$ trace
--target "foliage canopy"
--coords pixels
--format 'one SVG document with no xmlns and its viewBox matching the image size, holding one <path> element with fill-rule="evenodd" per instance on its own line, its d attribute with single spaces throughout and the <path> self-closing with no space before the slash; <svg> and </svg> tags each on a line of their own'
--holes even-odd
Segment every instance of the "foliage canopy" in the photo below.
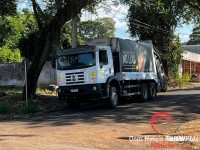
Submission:
<svg viewBox="0 0 200 150">
<path fill-rule="evenodd" d="M 79 23 L 79 33 L 82 38 L 86 41 L 89 41 L 94 39 L 97 38 L 113 37 L 114 35 L 115 27 L 115 23 L 112 18 L 111 18 L 105 17 L 107 18 L 99 18 L 93 21 L 92 20 L 84 21 Z"/>
<path fill-rule="evenodd" d="M 197 26 L 193 28 L 192 33 L 190 36 L 190 39 L 187 43 L 187 45 L 195 45 L 200 44 L 200 24 L 198 25 Z"/>
</svg>

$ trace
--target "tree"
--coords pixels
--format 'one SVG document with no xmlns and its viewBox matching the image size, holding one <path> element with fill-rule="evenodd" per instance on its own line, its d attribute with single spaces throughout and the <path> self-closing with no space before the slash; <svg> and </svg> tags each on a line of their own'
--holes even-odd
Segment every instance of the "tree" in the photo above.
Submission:
<svg viewBox="0 0 200 150">
<path fill-rule="evenodd" d="M 30 31 L 30 26 L 33 26 L 34 24 L 33 14 L 32 17 L 28 17 L 28 10 L 24 10 L 23 12 L 25 12 L 23 14 L 18 12 L 15 15 L 9 16 L 0 17 L 1 22 L 0 23 L 0 62 L 3 63 L 7 63 L 20 62 L 22 59 L 20 55 L 20 50 L 19 43 L 22 39 L 26 38 Z"/>
<path fill-rule="evenodd" d="M 72 29 L 71 22 L 66 23 L 62 28 L 61 31 L 60 42 L 61 46 L 59 48 L 65 49 L 67 48 L 71 48 L 72 46 Z M 78 45 L 83 45 L 84 43 L 84 41 L 82 37 L 81 37 L 78 33 L 77 38 Z"/>
<path fill-rule="evenodd" d="M 200 25 L 197 25 L 199 26 L 194 27 L 192 31 L 192 34 L 190 36 L 190 40 L 185 44 L 190 45 L 195 45 L 200 44 Z"/>
<path fill-rule="evenodd" d="M 153 41 L 153 43 L 157 48 L 162 56 L 162 61 L 164 66 L 165 72 L 168 76 L 168 71 L 170 66 L 168 62 L 173 61 L 172 58 L 174 57 L 167 57 L 171 55 L 172 51 L 172 44 L 174 39 L 173 36 L 175 30 L 178 25 L 182 23 L 191 21 L 194 15 L 197 19 L 197 14 L 200 15 L 198 14 L 196 9 L 194 10 L 183 0 L 176 0 L 178 1 L 170 0 L 164 0 L 148 1 L 138 0 L 133 2 L 131 0 L 131 3 L 128 15 L 129 30 L 132 36 L 137 37 L 141 40 L 145 40 L 149 39 Z M 173 47 L 173 51 L 177 52 L 182 52 L 177 49 L 177 51 Z M 130 1 L 125 1 L 129 2 L 130 4 Z"/>
<path fill-rule="evenodd" d="M 17 1 L 15 0 L 1 0 L 0 3 L 0 16 L 12 15 L 16 13 L 16 11 Z"/>
<path fill-rule="evenodd" d="M 34 14 L 37 24 L 38 28 L 38 32 L 32 36 L 33 37 L 32 43 L 34 51 L 33 50 L 33 55 L 30 66 L 27 73 L 27 83 L 28 91 L 27 93 L 29 98 L 35 94 L 38 79 L 41 71 L 46 61 L 50 54 L 52 46 L 54 43 L 57 37 L 59 37 L 61 29 L 65 23 L 73 18 L 79 14 L 83 8 L 90 5 L 94 5 L 101 0 L 95 0 L 97 1 L 91 0 L 65 0 L 61 1 L 55 0 L 47 1 L 49 0 L 44 0 L 45 4 L 46 2 L 46 7 L 43 11 L 40 6 L 37 2 L 36 0 L 31 0 L 33 8 Z M 25 89 L 24 87 L 23 94 L 24 99 L 25 97 Z"/>
<path fill-rule="evenodd" d="M 113 37 L 114 35 L 115 27 L 115 23 L 113 19 L 111 18 L 105 17 L 107 18 L 99 18 L 93 21 L 92 20 L 84 21 L 79 23 L 79 33 L 82 38 L 86 41 L 90 41 L 96 38 Z"/>
<path fill-rule="evenodd" d="M 80 21 L 78 24 L 78 29 L 79 31 L 77 37 L 78 45 L 82 45 L 87 41 L 97 38 L 109 37 L 113 37 L 115 29 L 114 22 L 111 18 L 100 18 L 93 21 L 92 20 L 84 21 Z M 71 48 L 72 37 L 71 36 L 72 30 L 71 26 L 71 22 L 67 22 L 69 23 L 65 23 L 65 25 L 61 28 L 61 32 L 60 36 L 56 41 L 56 45 L 55 43 L 52 49 L 52 53 L 55 53 L 55 49 L 56 50 L 60 48 Z"/>
<path fill-rule="evenodd" d="M 182 0 L 185 4 L 189 5 L 191 8 L 195 9 L 200 12 L 200 1 L 198 0 L 189 0 L 191 1 L 186 0 Z"/>
<path fill-rule="evenodd" d="M 1 47 L 0 48 L 0 63 L 8 63 L 21 62 L 22 60 L 20 53 L 20 50 L 18 49 L 11 50 L 9 47 L 5 46 Z"/>
</svg>

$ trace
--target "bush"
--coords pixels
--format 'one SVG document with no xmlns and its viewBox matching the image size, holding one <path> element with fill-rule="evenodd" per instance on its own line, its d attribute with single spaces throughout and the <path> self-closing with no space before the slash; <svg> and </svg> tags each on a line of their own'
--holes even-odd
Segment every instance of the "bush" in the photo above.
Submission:
<svg viewBox="0 0 200 150">
<path fill-rule="evenodd" d="M 177 84 L 178 82 L 179 87 L 182 87 L 190 81 L 190 77 L 188 73 L 184 74 L 182 77 L 178 77 L 176 80 Z"/>
<path fill-rule="evenodd" d="M 11 108 L 9 104 L 5 102 L 0 102 L 0 114 L 7 114 L 11 112 Z"/>
<path fill-rule="evenodd" d="M 182 78 L 183 78 L 184 82 L 187 83 L 190 81 L 190 76 L 187 72 L 186 74 L 184 74 Z"/>
</svg>

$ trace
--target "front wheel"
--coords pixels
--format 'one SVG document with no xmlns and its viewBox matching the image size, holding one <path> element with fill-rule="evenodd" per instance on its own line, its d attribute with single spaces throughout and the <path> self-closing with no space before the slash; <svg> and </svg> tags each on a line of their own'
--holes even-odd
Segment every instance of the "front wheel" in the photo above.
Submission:
<svg viewBox="0 0 200 150">
<path fill-rule="evenodd" d="M 116 87 L 112 87 L 111 85 L 109 92 L 109 95 L 108 104 L 110 108 L 116 108 L 116 107 L 118 104 L 118 97 L 119 99 Z"/>
</svg>

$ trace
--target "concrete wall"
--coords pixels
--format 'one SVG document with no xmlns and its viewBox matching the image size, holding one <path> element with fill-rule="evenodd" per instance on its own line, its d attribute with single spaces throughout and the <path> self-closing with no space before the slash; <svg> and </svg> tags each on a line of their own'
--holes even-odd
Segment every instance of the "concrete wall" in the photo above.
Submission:
<svg viewBox="0 0 200 150">
<path fill-rule="evenodd" d="M 0 86 L 23 86 L 25 82 L 24 68 L 24 64 L 22 63 L 16 63 L 12 64 L 0 64 Z M 56 71 L 52 68 L 51 63 L 52 62 L 46 62 L 46 63 L 41 73 L 38 81 L 38 85 L 41 86 L 46 85 L 44 86 L 51 84 L 56 84 Z"/>
<path fill-rule="evenodd" d="M 51 62 L 49 61 L 47 62 L 46 62 L 45 66 L 44 66 L 39 78 L 38 83 L 38 85 L 45 85 L 56 84 L 56 70 L 52 68 Z"/>
</svg>

